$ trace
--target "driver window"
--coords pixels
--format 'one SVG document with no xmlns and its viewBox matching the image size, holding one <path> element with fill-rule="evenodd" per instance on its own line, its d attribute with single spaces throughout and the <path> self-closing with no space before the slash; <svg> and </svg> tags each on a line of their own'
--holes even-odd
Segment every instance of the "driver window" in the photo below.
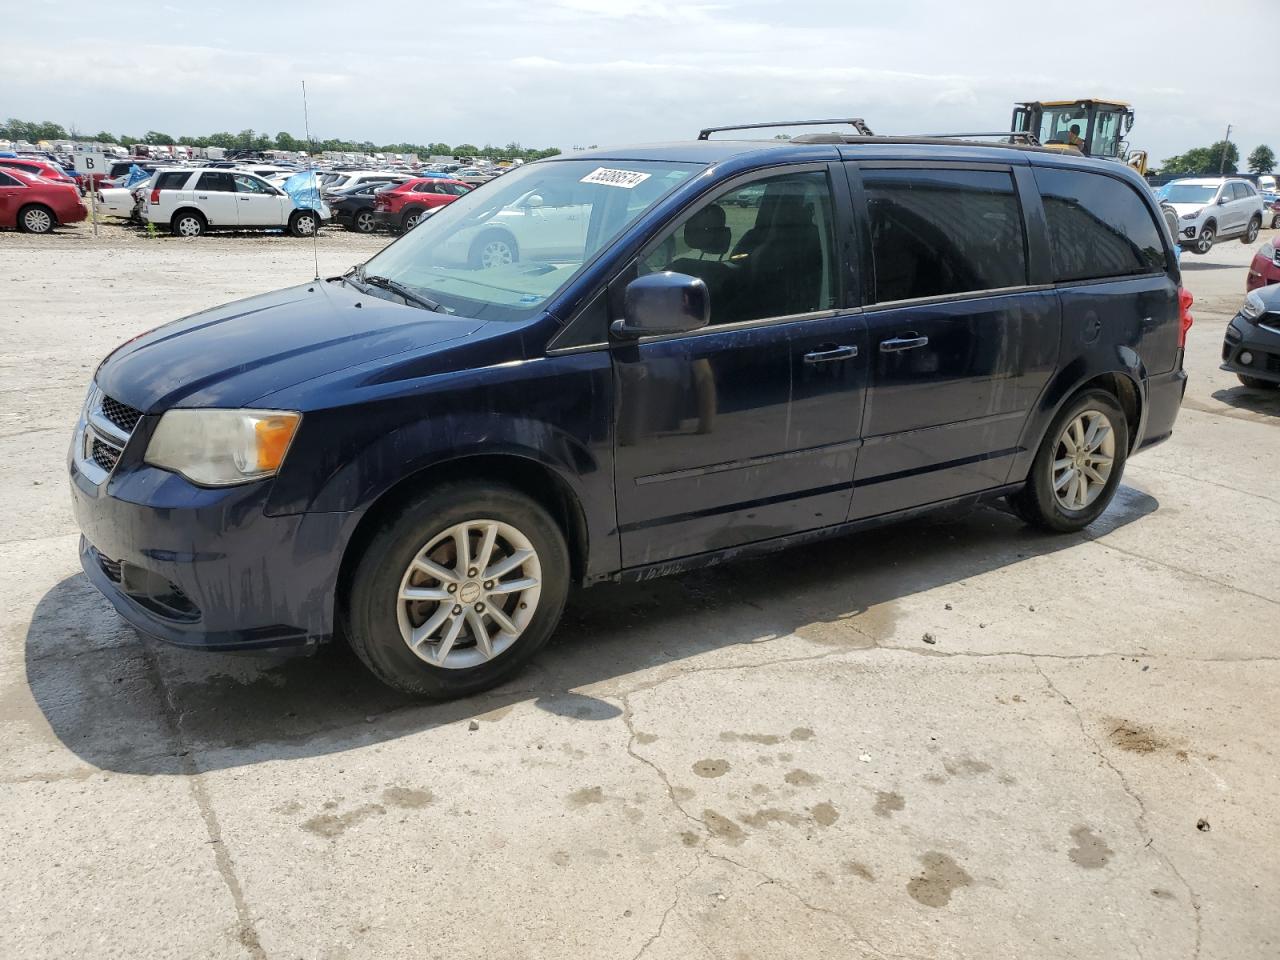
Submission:
<svg viewBox="0 0 1280 960">
<path fill-rule="evenodd" d="M 788 174 L 754 182 L 726 192 L 679 222 L 640 262 L 640 274 L 671 271 L 698 277 L 706 283 L 710 296 L 712 326 L 833 309 L 836 304 L 833 205 L 826 172 Z"/>
<path fill-rule="evenodd" d="M 268 192 L 261 182 L 252 177 L 244 175 L 236 175 L 234 178 L 237 193 L 256 193 L 260 194 Z"/>
</svg>

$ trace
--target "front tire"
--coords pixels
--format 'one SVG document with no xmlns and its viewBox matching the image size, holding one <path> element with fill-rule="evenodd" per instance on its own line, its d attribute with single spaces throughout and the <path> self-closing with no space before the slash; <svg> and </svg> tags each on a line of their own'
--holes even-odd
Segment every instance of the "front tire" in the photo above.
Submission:
<svg viewBox="0 0 1280 960">
<path fill-rule="evenodd" d="M 1247 245 L 1252 243 L 1256 240 L 1261 227 L 1261 215 L 1251 218 L 1245 233 L 1241 238 L 1241 242 Z"/>
<path fill-rule="evenodd" d="M 1080 531 L 1098 518 L 1111 502 L 1120 483 L 1129 447 L 1128 423 L 1113 394 L 1096 389 L 1083 392 L 1063 407 L 1050 426 L 1032 464 L 1025 487 L 1009 497 L 1010 504 L 1027 523 L 1049 531 L 1066 533 Z"/>
<path fill-rule="evenodd" d="M 1274 382 L 1243 374 L 1237 374 L 1238 378 L 1242 385 L 1248 388 L 1262 390 L 1275 390 L 1280 389 L 1280 383 Z"/>
<path fill-rule="evenodd" d="M 355 213 L 348 228 L 353 231 L 364 234 L 372 233 L 375 228 L 375 223 L 373 214 L 371 210 L 361 210 Z"/>
<path fill-rule="evenodd" d="M 546 642 L 560 620 L 570 581 L 569 553 L 562 531 L 543 507 L 509 486 L 488 483 L 444 484 L 415 499 L 381 524 L 367 543 L 353 573 L 346 613 L 347 636 L 355 653 L 381 681 L 402 692 L 437 700 L 468 696 L 498 685 L 519 672 Z"/>
<path fill-rule="evenodd" d="M 312 211 L 298 211 L 291 216 L 289 224 L 289 232 L 296 237 L 312 237 L 319 231 L 319 217 Z"/>
<path fill-rule="evenodd" d="M 23 232 L 35 234 L 46 234 L 51 232 L 56 223 L 56 217 L 49 208 L 39 204 L 31 204 L 19 212 L 18 222 Z"/>
<path fill-rule="evenodd" d="M 1215 243 L 1216 237 L 1216 224 L 1210 223 L 1204 226 L 1196 240 L 1193 243 L 1192 248 L 1195 253 L 1202 255 L 1209 253 Z"/>
</svg>

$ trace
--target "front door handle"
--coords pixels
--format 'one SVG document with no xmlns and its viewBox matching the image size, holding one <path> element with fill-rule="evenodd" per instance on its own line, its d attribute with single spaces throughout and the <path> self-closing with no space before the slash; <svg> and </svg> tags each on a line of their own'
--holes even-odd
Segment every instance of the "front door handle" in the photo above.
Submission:
<svg viewBox="0 0 1280 960">
<path fill-rule="evenodd" d="M 803 356 L 803 362 L 813 364 L 855 358 L 858 354 L 858 347 L 854 345 L 843 345 L 808 353 Z"/>
<path fill-rule="evenodd" d="M 920 336 L 912 332 L 880 342 L 880 351 L 885 352 L 895 352 L 913 349 L 925 346 L 929 343 L 928 336 Z"/>
</svg>

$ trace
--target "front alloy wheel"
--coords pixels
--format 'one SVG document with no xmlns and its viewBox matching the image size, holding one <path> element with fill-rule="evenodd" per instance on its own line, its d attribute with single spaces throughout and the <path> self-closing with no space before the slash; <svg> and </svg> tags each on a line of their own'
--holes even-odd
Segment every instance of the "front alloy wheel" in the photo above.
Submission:
<svg viewBox="0 0 1280 960">
<path fill-rule="evenodd" d="M 1057 502 L 1065 510 L 1074 511 L 1084 510 L 1093 504 L 1105 489 L 1110 477 L 1115 458 L 1115 432 L 1107 415 L 1097 410 L 1090 409 L 1083 412 L 1071 420 L 1059 438 L 1053 464 L 1053 488 Z"/>
<path fill-rule="evenodd" d="M 487 269 L 509 265 L 515 261 L 515 253 L 510 243 L 503 239 L 491 239 L 483 245 L 480 252 L 480 261 L 482 268 Z"/>
<path fill-rule="evenodd" d="M 1195 251 L 1199 254 L 1207 254 L 1213 247 L 1216 235 L 1215 229 L 1213 225 L 1206 225 L 1202 230 L 1195 242 Z"/>
<path fill-rule="evenodd" d="M 372 212 L 367 210 L 362 210 L 356 214 L 353 220 L 353 224 L 356 231 L 362 233 L 369 233 L 373 232 L 375 225 L 374 218 Z"/>
<path fill-rule="evenodd" d="M 537 611 L 542 585 L 542 573 L 538 555 L 528 537 L 512 525 L 491 519 L 477 519 L 459 523 L 438 534 L 419 551 L 403 574 L 397 597 L 397 613 L 401 637 L 415 656 L 436 667 L 464 670 L 497 658 L 518 641 Z"/>
</svg>

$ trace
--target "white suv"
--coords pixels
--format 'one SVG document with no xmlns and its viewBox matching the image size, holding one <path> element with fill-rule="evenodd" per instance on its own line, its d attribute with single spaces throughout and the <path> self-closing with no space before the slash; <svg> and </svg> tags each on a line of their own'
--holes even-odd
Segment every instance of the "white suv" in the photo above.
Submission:
<svg viewBox="0 0 1280 960">
<path fill-rule="evenodd" d="M 1182 246 L 1199 254 L 1208 253 L 1216 240 L 1238 236 L 1246 244 L 1254 243 L 1263 221 L 1263 201 L 1253 184 L 1245 180 L 1219 177 L 1183 179 L 1169 183 L 1160 192 L 1160 198 L 1174 207 L 1179 216 L 1177 238 Z"/>
<path fill-rule="evenodd" d="M 299 207 L 289 195 L 254 174 L 232 169 L 197 168 L 159 171 L 150 183 L 150 189 L 142 210 L 142 218 L 148 222 L 166 226 L 177 236 L 196 237 L 211 229 L 257 229 L 286 228 L 296 236 L 311 236 L 318 230 L 321 222 L 331 215 L 323 202 L 319 210 Z"/>
</svg>

